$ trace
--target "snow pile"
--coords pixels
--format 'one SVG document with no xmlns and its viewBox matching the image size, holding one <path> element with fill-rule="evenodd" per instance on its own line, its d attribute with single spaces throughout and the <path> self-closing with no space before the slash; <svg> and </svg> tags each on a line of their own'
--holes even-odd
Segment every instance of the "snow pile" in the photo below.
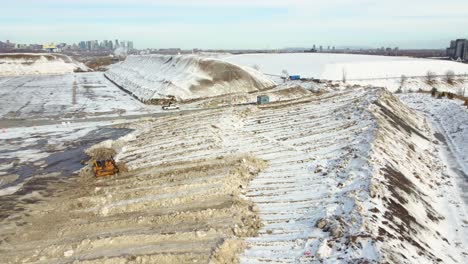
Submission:
<svg viewBox="0 0 468 264">
<path fill-rule="evenodd" d="M 69 73 L 77 71 L 88 71 L 87 67 L 65 55 L 59 54 L 0 54 L 0 76 L 34 75 L 61 74 Z"/>
<path fill-rule="evenodd" d="M 169 97 L 173 96 L 179 100 L 185 100 L 216 96 L 224 94 L 243 92 L 249 92 L 261 90 L 272 87 L 276 84 L 253 69 L 238 66 L 221 60 L 193 55 L 179 55 L 175 56 L 159 55 L 147 55 L 145 56 L 129 56 L 125 61 L 115 65 L 105 74 L 108 78 L 131 93 L 142 101 L 156 103 Z"/>
<path fill-rule="evenodd" d="M 427 59 L 421 59 L 405 57 L 395 57 L 364 55 L 305 53 L 290 53 L 286 54 L 248 54 L 229 56 L 223 58 L 230 62 L 250 67 L 258 64 L 260 71 L 266 74 L 281 76 L 284 69 L 291 75 L 299 74 L 303 77 L 333 80 L 342 80 L 344 72 L 348 80 L 357 79 L 388 78 L 398 78 L 402 75 L 411 76 L 425 76 L 428 71 L 432 71 L 437 75 L 443 75 L 446 71 L 451 70 L 458 74 L 463 74 L 468 73 L 468 65 L 450 61 Z"/>
</svg>

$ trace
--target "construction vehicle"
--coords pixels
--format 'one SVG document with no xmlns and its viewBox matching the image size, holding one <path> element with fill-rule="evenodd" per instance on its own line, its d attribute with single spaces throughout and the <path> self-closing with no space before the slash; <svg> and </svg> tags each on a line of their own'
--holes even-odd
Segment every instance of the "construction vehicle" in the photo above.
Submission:
<svg viewBox="0 0 468 264">
<path fill-rule="evenodd" d="M 93 171 L 96 177 L 101 177 L 110 176 L 115 174 L 119 172 L 119 170 L 113 158 L 109 159 L 103 160 L 96 160 L 93 165 Z"/>
<path fill-rule="evenodd" d="M 162 106 L 162 109 L 165 110 L 178 110 L 179 108 L 179 106 L 171 102 L 167 104 Z"/>
<path fill-rule="evenodd" d="M 176 98 L 173 96 L 169 95 L 168 98 L 167 103 L 162 106 L 162 109 L 165 110 L 178 110 L 180 106 L 176 105 Z"/>
</svg>

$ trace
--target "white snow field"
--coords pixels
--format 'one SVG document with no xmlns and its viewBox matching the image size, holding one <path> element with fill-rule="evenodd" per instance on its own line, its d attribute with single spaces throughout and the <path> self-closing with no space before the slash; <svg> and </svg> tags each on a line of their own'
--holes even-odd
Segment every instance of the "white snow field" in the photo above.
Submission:
<svg viewBox="0 0 468 264">
<path fill-rule="evenodd" d="M 300 75 L 306 78 L 312 78 L 332 80 L 342 80 L 343 74 L 345 70 L 348 80 L 359 79 L 392 78 L 398 78 L 402 75 L 411 76 L 425 76 L 427 71 L 431 71 L 438 75 L 443 75 L 446 71 L 451 70 L 458 74 L 463 74 L 468 73 L 468 64 L 440 60 L 403 57 L 339 54 L 313 53 L 290 53 L 286 54 L 246 54 L 229 56 L 223 57 L 226 61 L 244 66 L 252 67 L 256 65 L 259 67 L 259 71 L 268 74 L 281 76 L 284 69 L 291 75 Z"/>
<path fill-rule="evenodd" d="M 75 71 L 87 71 L 88 69 L 85 65 L 74 60 L 68 56 L 61 54 L 31 54 L 33 53 L 23 54 L 15 53 L 13 54 L 0 54 L 0 76 L 38 75 L 60 74 L 71 73 Z"/>
<path fill-rule="evenodd" d="M 111 80 L 144 102 L 156 101 L 161 99 L 165 99 L 169 96 L 174 96 L 180 100 L 185 100 L 216 96 L 230 93 L 241 92 L 249 92 L 261 90 L 273 87 L 275 83 L 267 78 L 261 73 L 247 67 L 241 67 L 218 59 L 191 55 L 166 56 L 164 55 L 145 55 L 143 56 L 130 56 L 124 61 L 111 67 L 105 74 Z"/>
<path fill-rule="evenodd" d="M 100 73 L 73 73 L 71 74 L 44 76 L 26 76 L 0 77 L 0 118 L 7 119 L 21 119 L 68 118 L 66 119 L 105 116 L 116 116 L 128 114 L 138 114 L 146 112 L 150 107 L 143 104 L 120 89 L 110 82 Z"/>
</svg>

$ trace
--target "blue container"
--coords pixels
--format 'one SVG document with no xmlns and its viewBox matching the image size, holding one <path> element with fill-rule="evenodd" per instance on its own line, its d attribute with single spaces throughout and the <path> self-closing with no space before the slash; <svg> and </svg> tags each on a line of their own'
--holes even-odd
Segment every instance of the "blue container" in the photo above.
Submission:
<svg viewBox="0 0 468 264">
<path fill-rule="evenodd" d="M 261 96 L 257 96 L 257 104 L 268 104 L 269 102 L 269 97 L 265 95 L 259 95 Z"/>
<path fill-rule="evenodd" d="M 292 75 L 288 78 L 291 80 L 300 80 L 301 76 L 300 78 L 300 75 Z"/>
</svg>

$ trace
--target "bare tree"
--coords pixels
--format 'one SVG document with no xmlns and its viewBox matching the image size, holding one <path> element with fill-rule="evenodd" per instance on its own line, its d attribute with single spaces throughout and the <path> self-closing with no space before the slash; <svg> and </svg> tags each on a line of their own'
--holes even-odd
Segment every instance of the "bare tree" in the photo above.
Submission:
<svg viewBox="0 0 468 264">
<path fill-rule="evenodd" d="M 426 83 L 431 85 L 432 84 L 434 83 L 435 79 L 435 73 L 431 71 L 427 71 L 426 76 Z"/>
<path fill-rule="evenodd" d="M 405 75 L 401 75 L 400 82 L 400 88 L 402 91 L 404 84 L 405 86 L 406 81 L 407 83 L 408 77 Z"/>
<path fill-rule="evenodd" d="M 343 68 L 342 71 L 342 82 L 345 83 L 346 83 L 347 79 L 347 72 L 345 68 Z"/>
<path fill-rule="evenodd" d="M 288 71 L 284 69 L 283 71 L 282 69 L 282 76 L 285 82 L 289 79 L 289 75 Z"/>
<path fill-rule="evenodd" d="M 448 70 L 445 74 L 445 81 L 449 84 L 451 85 L 454 84 L 455 79 L 455 75 L 454 71 L 450 70 Z"/>
<path fill-rule="evenodd" d="M 458 82 L 463 84 L 464 83 L 465 83 L 466 78 L 466 74 L 462 75 L 459 75 L 457 82 L 458 80 Z"/>
</svg>

